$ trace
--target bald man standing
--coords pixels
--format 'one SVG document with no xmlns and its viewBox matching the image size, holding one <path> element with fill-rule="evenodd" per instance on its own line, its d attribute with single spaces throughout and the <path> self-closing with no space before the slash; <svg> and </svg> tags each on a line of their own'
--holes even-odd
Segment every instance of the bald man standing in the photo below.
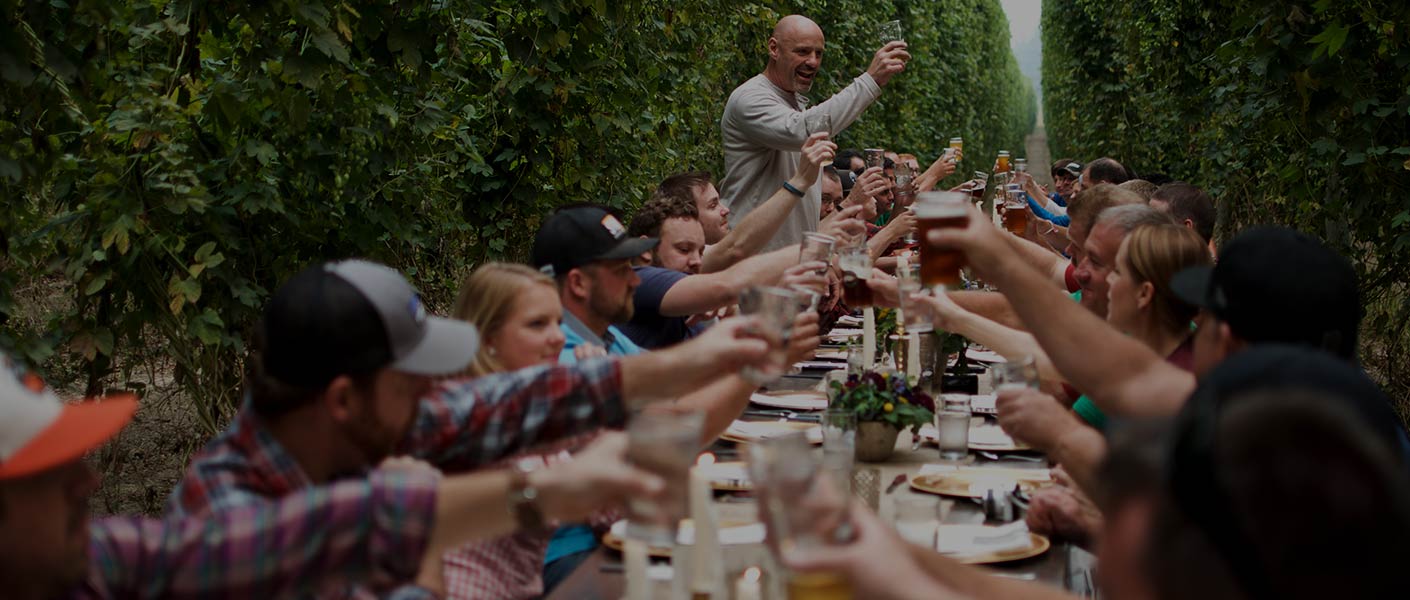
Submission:
<svg viewBox="0 0 1410 600">
<path fill-rule="evenodd" d="M 868 70 L 828 100 L 810 108 L 806 97 L 819 71 L 824 47 L 824 35 L 818 25 L 804 16 L 792 15 L 780 19 L 768 41 L 769 58 L 765 71 L 737 87 L 728 99 L 721 122 L 726 170 L 720 184 L 722 199 L 730 211 L 730 223 L 736 224 L 770 196 L 795 173 L 799 160 L 798 150 L 807 137 L 804 115 L 822 111 L 830 115 L 833 136 L 851 124 L 878 96 L 891 77 L 903 70 L 910 57 L 903 42 L 891 42 L 876 52 Z M 800 243 L 804 232 L 817 230 L 821 210 L 819 185 L 805 190 L 789 190 L 799 196 L 799 203 L 765 249 L 770 250 Z"/>
</svg>

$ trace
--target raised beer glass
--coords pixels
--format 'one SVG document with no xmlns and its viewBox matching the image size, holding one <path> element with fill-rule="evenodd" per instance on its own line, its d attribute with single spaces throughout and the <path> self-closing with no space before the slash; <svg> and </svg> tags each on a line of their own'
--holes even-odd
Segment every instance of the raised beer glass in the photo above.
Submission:
<svg viewBox="0 0 1410 600">
<path fill-rule="evenodd" d="M 671 546 L 675 542 L 677 524 L 687 515 L 689 470 L 697 454 L 703 421 L 703 412 L 677 413 L 664 412 L 644 412 L 634 416 L 628 426 L 628 446 L 625 458 L 631 464 L 662 478 L 666 485 L 666 490 L 661 500 L 631 499 L 627 506 L 628 523 L 626 533 L 629 538 L 643 540 L 652 545 Z"/>
<path fill-rule="evenodd" d="M 1018 184 L 1009 184 L 1004 202 L 1003 223 L 1006 230 L 1015 235 L 1022 236 L 1027 228 L 1028 217 L 1027 204 L 1023 191 L 1019 189 Z"/>
<path fill-rule="evenodd" d="M 869 148 L 864 150 L 864 155 L 866 166 L 867 168 L 876 167 L 883 167 L 885 160 L 885 150 L 880 148 Z"/>
<path fill-rule="evenodd" d="M 814 232 L 806 232 L 800 248 L 800 263 L 815 262 L 829 263 L 832 252 L 837 242 L 836 238 L 825 234 Z M 826 275 L 826 266 L 815 273 L 819 275 Z"/>
<path fill-rule="evenodd" d="M 880 43 L 883 47 L 887 44 L 894 41 L 904 41 L 902 34 L 902 23 L 898 20 L 893 20 L 883 23 L 880 27 L 878 33 Z"/>
<path fill-rule="evenodd" d="M 961 269 L 964 264 L 964 255 L 958 250 L 936 247 L 928 241 L 928 232 L 934 229 L 962 228 L 968 225 L 967 199 L 964 194 L 953 192 L 926 192 L 919 195 L 915 206 L 918 236 L 920 243 L 920 282 L 926 286 L 956 289 L 962 287 Z"/>
<path fill-rule="evenodd" d="M 996 171 L 1001 172 L 1010 172 L 1011 170 L 1010 155 L 1008 151 L 1000 151 L 998 155 L 997 162 Z"/>
<path fill-rule="evenodd" d="M 817 133 L 824 132 L 828 134 L 829 138 L 832 134 L 832 123 L 830 113 L 819 109 L 814 109 L 804 113 L 804 122 L 806 135 L 810 136 Z"/>
<path fill-rule="evenodd" d="M 839 257 L 839 267 L 842 272 L 843 282 L 843 299 L 849 308 L 862 308 L 871 307 L 874 302 L 872 292 L 868 284 L 871 275 L 872 263 L 869 251 L 864 243 L 843 249 Z"/>
<path fill-rule="evenodd" d="M 771 383 L 784 374 L 790 366 L 787 360 L 787 345 L 794 321 L 803 308 L 799 303 L 798 294 L 792 290 L 775 287 L 753 287 L 740 294 L 740 314 L 755 317 L 758 321 L 752 333 L 769 344 L 769 350 L 762 362 L 742 368 L 740 375 L 746 380 L 757 385 L 763 385 Z"/>
</svg>

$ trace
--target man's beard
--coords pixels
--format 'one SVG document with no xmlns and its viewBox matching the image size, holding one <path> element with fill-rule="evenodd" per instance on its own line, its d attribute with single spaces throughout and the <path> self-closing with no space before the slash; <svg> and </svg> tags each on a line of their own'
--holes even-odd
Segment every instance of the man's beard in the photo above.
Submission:
<svg viewBox="0 0 1410 600">
<path fill-rule="evenodd" d="M 345 430 L 348 439 L 364 458 L 367 462 L 360 468 L 371 468 L 393 454 L 403 437 L 379 422 L 371 406 L 365 406 L 362 414 L 348 425 Z"/>
</svg>

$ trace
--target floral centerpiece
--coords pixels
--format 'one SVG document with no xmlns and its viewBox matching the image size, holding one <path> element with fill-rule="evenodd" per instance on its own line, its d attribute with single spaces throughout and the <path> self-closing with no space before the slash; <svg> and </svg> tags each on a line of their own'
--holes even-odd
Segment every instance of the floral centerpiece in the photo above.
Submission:
<svg viewBox="0 0 1410 600">
<path fill-rule="evenodd" d="M 896 439 L 901 429 L 910 428 L 917 436 L 921 426 L 933 421 L 934 400 L 927 394 L 911 386 L 903 373 L 868 372 L 860 376 L 850 375 L 845 382 L 832 382 L 830 407 L 851 411 L 857 416 L 858 428 L 856 441 L 857 459 L 864 461 L 881 461 L 889 457 L 894 450 Z"/>
</svg>

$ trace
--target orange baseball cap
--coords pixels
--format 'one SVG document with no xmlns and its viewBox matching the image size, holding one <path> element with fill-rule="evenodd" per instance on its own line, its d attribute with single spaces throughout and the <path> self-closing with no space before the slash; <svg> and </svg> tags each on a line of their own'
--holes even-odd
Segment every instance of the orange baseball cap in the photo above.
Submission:
<svg viewBox="0 0 1410 600">
<path fill-rule="evenodd" d="M 0 353 L 0 480 L 24 477 L 72 462 L 117 434 L 131 419 L 137 408 L 136 396 L 125 394 L 73 403 L 62 402 L 36 374 L 24 368 L 7 355 Z"/>
</svg>

